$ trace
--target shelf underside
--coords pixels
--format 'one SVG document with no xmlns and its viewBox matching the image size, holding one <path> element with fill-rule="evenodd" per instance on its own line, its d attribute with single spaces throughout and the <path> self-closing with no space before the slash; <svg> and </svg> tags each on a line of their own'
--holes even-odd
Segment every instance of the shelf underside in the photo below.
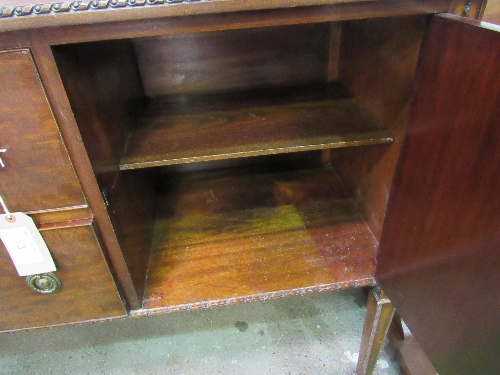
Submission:
<svg viewBox="0 0 500 375">
<path fill-rule="evenodd" d="M 291 88 L 199 95 L 164 97 L 153 99 L 139 120 L 137 128 L 131 131 L 127 145 L 119 165 L 122 170 L 175 164 L 312 150 L 386 143 L 392 142 L 392 136 L 371 113 L 347 93 L 341 84 L 336 83 L 327 86 Z"/>
<path fill-rule="evenodd" d="M 313 292 L 372 285 L 375 268 L 374 261 L 377 249 L 377 242 L 333 171 L 323 166 L 289 171 L 254 171 L 247 169 L 228 172 L 201 172 L 174 177 L 168 197 L 162 206 L 156 223 L 143 306 L 143 310 L 135 311 L 136 315 L 158 313 L 225 305 Z"/>
</svg>

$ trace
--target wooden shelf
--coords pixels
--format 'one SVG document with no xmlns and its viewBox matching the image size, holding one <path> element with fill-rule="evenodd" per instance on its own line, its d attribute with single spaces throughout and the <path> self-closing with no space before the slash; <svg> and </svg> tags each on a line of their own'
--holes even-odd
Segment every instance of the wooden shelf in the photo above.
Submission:
<svg viewBox="0 0 500 375">
<path fill-rule="evenodd" d="M 324 167 L 312 167 L 282 170 L 274 164 L 266 169 L 255 166 L 218 171 L 180 174 L 167 179 L 172 183 L 160 209 L 156 224 L 142 310 L 134 311 L 133 315 L 143 315 L 209 307 L 281 297 L 312 292 L 373 285 L 377 242 L 336 175 L 331 169 Z"/>
<path fill-rule="evenodd" d="M 351 97 L 340 83 L 326 86 L 274 89 L 256 91 L 217 93 L 201 95 L 162 97 L 151 100 L 140 117 L 137 128 L 131 131 L 120 165 L 121 170 L 213 160 L 352 146 L 387 143 L 392 142 L 392 135 L 355 99 Z"/>
</svg>

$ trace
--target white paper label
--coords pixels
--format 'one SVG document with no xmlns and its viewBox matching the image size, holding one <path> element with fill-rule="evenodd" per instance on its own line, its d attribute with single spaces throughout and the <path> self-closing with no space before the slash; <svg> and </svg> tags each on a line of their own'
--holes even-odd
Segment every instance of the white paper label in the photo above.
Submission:
<svg viewBox="0 0 500 375">
<path fill-rule="evenodd" d="M 7 248 L 11 257 L 15 264 L 22 265 L 33 263 L 38 263 L 43 261 L 43 257 L 40 251 L 28 229 L 24 227 L 20 228 L 6 229 L 0 230 L 0 237 Z"/>
<path fill-rule="evenodd" d="M 0 237 L 6 248 L 15 266 L 19 276 L 24 276 L 56 271 L 56 268 L 51 255 L 44 241 L 32 219 L 28 216 L 22 213 L 11 213 L 14 220 L 10 220 L 6 215 L 0 215 Z"/>
</svg>

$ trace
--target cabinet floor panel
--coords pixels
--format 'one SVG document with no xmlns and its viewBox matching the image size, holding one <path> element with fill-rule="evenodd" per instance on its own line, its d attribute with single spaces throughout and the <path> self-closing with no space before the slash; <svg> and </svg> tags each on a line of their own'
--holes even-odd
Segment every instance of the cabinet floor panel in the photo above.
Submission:
<svg viewBox="0 0 500 375">
<path fill-rule="evenodd" d="M 169 96 L 152 99 L 139 120 L 138 127 L 131 132 L 125 151 L 120 162 L 121 170 L 204 161 L 312 150 L 384 143 L 390 143 L 393 139 L 390 132 L 340 84 L 335 83 L 331 85 L 218 93 Z"/>
<path fill-rule="evenodd" d="M 375 268 L 374 261 L 378 244 L 335 173 L 330 168 L 317 167 L 296 170 L 249 172 L 248 168 L 226 171 L 198 172 L 173 177 L 168 197 L 164 200 L 156 224 L 143 307 L 132 314 L 138 315 L 201 308 L 267 299 L 311 292 L 372 285 Z"/>
</svg>

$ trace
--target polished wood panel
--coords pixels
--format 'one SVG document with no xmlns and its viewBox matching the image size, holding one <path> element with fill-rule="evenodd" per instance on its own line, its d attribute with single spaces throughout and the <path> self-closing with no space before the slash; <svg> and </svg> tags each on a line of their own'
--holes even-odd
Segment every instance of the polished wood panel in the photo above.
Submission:
<svg viewBox="0 0 500 375">
<path fill-rule="evenodd" d="M 170 185 L 156 224 L 143 309 L 133 314 L 148 314 L 200 308 L 275 298 L 290 295 L 368 285 L 372 284 L 377 243 L 333 171 L 323 167 L 283 170 L 287 163 L 281 159 L 274 159 L 275 163 L 231 169 L 176 175 L 166 178 Z"/>
<path fill-rule="evenodd" d="M 80 25 L 76 23 L 70 26 L 63 26 L 57 27 L 53 22 L 52 27 L 43 30 L 43 40 L 50 44 L 56 44 L 143 37 L 211 31 L 301 24 L 384 17 L 445 12 L 449 10 L 451 0 L 419 0 L 418 2 L 412 1 L 373 1 L 332 5 L 293 8 L 288 5 L 285 9 L 273 9 L 258 11 L 238 11 L 237 7 L 226 13 L 194 15 L 190 16 L 186 13 L 176 14 L 184 17 L 166 17 L 162 18 L 157 11 L 151 19 L 144 18 L 145 9 L 141 9 L 139 16 L 140 20 L 134 19 L 131 11 L 119 14 L 115 13 L 110 17 L 113 22 L 91 23 L 90 14 L 85 24 Z M 203 4 L 207 6 L 213 5 L 213 1 L 205 3 L 193 3 L 192 5 Z M 124 21 L 122 16 L 126 13 L 128 21 Z M 248 3 L 238 2 L 246 7 Z M 95 12 L 92 16 L 99 14 Z"/>
<path fill-rule="evenodd" d="M 54 55 L 88 155 L 101 191 L 105 196 L 108 206 L 107 211 L 120 247 L 137 294 L 141 295 L 144 287 L 151 237 L 153 218 L 148 219 L 148 215 L 154 214 L 155 200 L 147 179 L 143 174 L 123 176 L 118 169 L 118 163 L 136 116 L 137 111 L 144 94 L 133 46 L 129 41 L 115 41 L 54 47 Z"/>
<path fill-rule="evenodd" d="M 132 44 L 126 41 L 115 41 L 62 46 L 53 49 L 55 59 L 79 129 L 95 174 L 100 186 L 110 191 L 118 173 L 117 165 L 143 96 L 143 91 Z"/>
<path fill-rule="evenodd" d="M 257 2 L 246 3 L 236 0 L 215 0 L 208 2 L 201 2 L 189 0 L 184 0 L 148 2 L 144 0 L 129 2 L 114 3 L 102 0 L 99 4 L 85 2 L 69 1 L 63 4 L 53 0 L 43 0 L 39 2 L 28 0 L 0 0 L 0 13 L 2 17 L 1 31 L 24 28 L 32 28 L 57 25 L 98 23 L 122 20 L 147 19 L 162 17 L 174 17 L 190 15 L 222 13 L 229 12 L 309 6 L 332 4 L 348 4 L 373 3 L 373 0 L 265 0 Z"/>
<path fill-rule="evenodd" d="M 0 108 L 0 148 L 7 150 L 0 154 L 4 166 L 0 169 L 2 177 L 0 184 L 0 192 L 10 211 L 15 212 L 43 211 L 78 206 L 86 207 L 86 201 L 62 140 L 58 128 L 31 55 L 27 49 L 0 52 L 0 86 L 2 90 L 2 104 Z"/>
<path fill-rule="evenodd" d="M 415 100 L 408 130 L 394 183 L 378 256 L 377 278 L 398 311 L 434 365 L 438 373 L 444 375 L 497 374 L 500 367 L 500 302 L 495 293 L 500 287 L 500 258 L 498 254 L 500 239 L 500 173 L 500 63 L 500 34 L 457 18 L 433 18 L 427 36 L 419 70 Z"/>
<path fill-rule="evenodd" d="M 0 50 L 24 49 L 29 46 L 29 33 L 25 31 L 19 31 L 15 32 L 0 32 Z"/>
<path fill-rule="evenodd" d="M 107 208 L 114 230 L 127 265 L 127 269 L 133 282 L 136 294 L 141 298 L 144 290 L 155 221 L 158 194 L 155 190 L 158 170 L 148 169 L 132 172 L 121 172 L 117 177 L 111 191 L 107 192 L 109 204 Z"/>
<path fill-rule="evenodd" d="M 389 146 L 337 149 L 332 152 L 332 162 L 344 183 L 357 191 L 357 204 L 362 207 L 366 220 L 374 234 L 379 238 L 382 230 L 389 194 L 402 140 L 405 133 L 417 62 L 426 25 L 426 16 L 414 16 L 410 17 L 395 17 L 369 20 L 351 21 L 345 24 L 342 33 L 342 41 L 340 63 L 340 78 L 344 84 L 363 105 L 393 134 L 394 142 Z"/>
<path fill-rule="evenodd" d="M 40 294 L 31 290 L 26 284 L 25 277 L 18 276 L 5 248 L 0 242 L 0 267 L 2 271 L 0 275 L 0 282 L 2 286 L 0 290 L 0 331 L 6 331 L 55 325 L 124 316 L 125 310 L 92 225 L 46 230 L 41 232 L 50 250 L 57 267 L 56 275 L 62 280 L 62 290 L 52 294 Z"/>
<path fill-rule="evenodd" d="M 239 0 L 218 0 L 205 2 L 196 2 L 190 1 L 183 4 L 170 4 L 149 6 L 148 2 L 142 1 L 134 4 L 139 6 L 113 8 L 106 10 L 74 11 L 69 2 L 65 3 L 67 11 L 54 12 L 54 16 L 43 15 L 32 17 L 21 17 L 3 18 L 0 26 L 2 30 L 48 27 L 66 25 L 81 25 L 81 29 L 76 29 L 72 36 L 78 38 L 78 33 L 85 29 L 91 24 L 101 23 L 111 30 L 117 26 L 114 22 L 125 21 L 130 24 L 129 32 L 137 28 L 137 24 L 133 25 L 131 21 L 139 19 L 147 22 L 153 20 L 164 17 L 178 18 L 183 23 L 182 16 L 189 16 L 200 15 L 208 22 L 204 25 L 206 30 L 223 29 L 225 22 L 218 22 L 217 13 L 223 14 L 224 18 L 233 20 L 233 28 L 236 23 L 242 26 L 246 23 L 261 25 L 280 24 L 275 20 L 287 18 L 288 24 L 318 22 L 326 22 L 344 19 L 353 19 L 399 15 L 445 12 L 449 10 L 451 0 L 419 0 L 418 2 L 405 0 L 396 2 L 388 1 L 340 0 L 266 0 L 255 2 L 243 2 Z M 94 36 L 92 40 L 107 38 L 106 32 Z M 62 32 L 59 37 L 69 37 Z M 102 2 L 100 4 L 109 5 L 110 3 Z"/>
<path fill-rule="evenodd" d="M 247 29 L 201 33 L 193 33 L 150 38 L 134 39 L 134 44 L 136 51 L 146 95 L 152 97 L 170 94 L 281 85 L 305 84 L 319 82 L 323 79 L 325 60 L 325 51 L 328 41 L 328 24 L 308 24 L 279 27 Z"/>
<path fill-rule="evenodd" d="M 140 304 L 137 294 L 110 218 L 106 208 L 106 205 L 84 145 L 81 134 L 74 116 L 50 46 L 39 35 L 31 40 L 31 50 L 39 68 L 40 74 L 45 84 L 48 96 L 54 109 L 54 113 L 60 125 L 60 130 L 73 161 L 76 172 L 84 189 L 91 208 L 96 218 L 96 222 L 108 255 L 112 263 L 121 291 L 125 295 L 128 306 L 137 308 Z"/>
<path fill-rule="evenodd" d="M 262 98 L 260 93 L 250 92 L 232 92 L 191 98 L 185 96 L 161 99 L 153 102 L 141 120 L 139 127 L 131 132 L 125 151 L 120 162 L 120 169 L 130 169 L 202 161 L 311 150 L 372 144 L 388 143 L 392 142 L 392 137 L 372 115 L 354 99 L 348 97 L 341 86 L 335 85 L 328 87 L 319 87 L 318 92 L 326 95 L 313 101 L 306 100 L 308 95 L 317 97 L 317 91 L 305 89 L 305 99 L 301 89 L 268 90 Z"/>
</svg>

